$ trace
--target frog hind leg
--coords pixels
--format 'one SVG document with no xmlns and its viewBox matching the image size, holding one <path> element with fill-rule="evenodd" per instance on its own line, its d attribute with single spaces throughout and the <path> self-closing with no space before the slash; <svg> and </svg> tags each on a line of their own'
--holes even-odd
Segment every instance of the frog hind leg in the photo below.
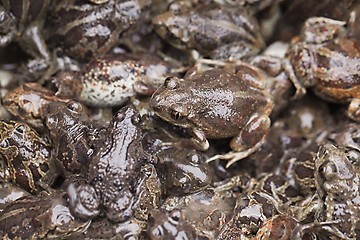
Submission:
<svg viewBox="0 0 360 240">
<path fill-rule="evenodd" d="M 230 143 L 230 147 L 234 150 L 222 155 L 215 155 L 206 161 L 209 162 L 218 159 L 228 160 L 226 167 L 228 167 L 239 160 L 245 158 L 256 151 L 263 143 L 265 141 L 265 137 L 267 133 L 271 123 L 270 118 L 266 115 L 256 115 L 250 119 L 244 128 L 237 136 L 232 139 Z"/>
</svg>

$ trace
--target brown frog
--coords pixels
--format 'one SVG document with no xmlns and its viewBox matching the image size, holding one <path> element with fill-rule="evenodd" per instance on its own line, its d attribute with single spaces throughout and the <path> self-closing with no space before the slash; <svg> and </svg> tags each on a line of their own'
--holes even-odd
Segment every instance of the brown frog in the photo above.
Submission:
<svg viewBox="0 0 360 240">
<path fill-rule="evenodd" d="M 0 237 L 3 239 L 53 239 L 55 238 L 62 239 L 82 233 L 88 228 L 90 221 L 82 221 L 75 218 L 71 214 L 63 194 L 56 193 L 49 195 L 43 193 L 39 196 L 34 196 L 32 195 L 21 198 L 8 205 L 0 215 Z"/>
<path fill-rule="evenodd" d="M 108 135 L 99 151 L 92 157 L 87 176 L 89 184 L 82 185 L 77 188 L 70 186 L 68 190 L 70 197 L 71 207 L 75 215 L 84 219 L 91 219 L 98 215 L 101 208 L 111 222 L 124 222 L 133 216 L 135 209 L 139 207 L 139 196 L 136 192 L 140 175 L 141 166 L 147 161 L 154 161 L 153 157 L 144 151 L 141 143 L 142 131 L 139 112 L 133 106 L 129 105 L 124 107 L 117 112 L 109 126 L 108 131 Z M 89 196 L 84 198 L 81 196 Z"/>
<path fill-rule="evenodd" d="M 201 150 L 206 150 L 210 147 L 207 138 L 214 139 L 219 139 L 233 137 L 230 143 L 231 148 L 234 150 L 224 155 L 217 155 L 210 159 L 229 159 L 228 166 L 240 159 L 245 158 L 260 147 L 270 126 L 270 120 L 268 116 L 271 112 L 273 107 L 272 99 L 260 84 L 265 78 L 261 71 L 254 67 L 247 65 L 243 65 L 236 75 L 223 69 L 213 69 L 198 73 L 190 73 L 183 79 L 175 77 L 170 77 L 165 80 L 163 85 L 153 94 L 150 100 L 150 106 L 154 109 L 155 113 L 163 119 L 175 125 L 188 129 L 192 133 L 191 143 Z"/>
<path fill-rule="evenodd" d="M 360 65 L 360 44 L 358 40 L 354 38 L 345 37 L 346 30 L 344 26 L 345 22 L 335 20 L 327 18 L 317 17 L 319 18 L 309 18 L 304 24 L 301 36 L 293 39 L 292 43 L 287 51 L 283 65 L 288 76 L 295 85 L 297 89 L 301 89 L 301 92 L 305 92 L 305 88 L 311 87 L 317 95 L 326 100 L 339 103 L 346 102 L 350 102 L 348 113 L 349 117 L 360 122 L 360 112 L 359 108 L 360 104 L 360 82 L 358 74 L 358 69 Z"/>
<path fill-rule="evenodd" d="M 359 155 L 355 156 L 346 147 L 336 146 L 330 143 L 326 143 L 320 147 L 315 159 L 315 172 L 314 174 L 316 182 L 317 194 L 313 200 L 316 212 L 315 221 L 298 227 L 294 230 L 292 237 L 295 239 L 302 239 L 305 233 L 314 232 L 318 235 L 326 236 L 326 239 L 358 239 L 359 235 L 359 227 L 358 217 L 360 214 L 360 197 L 359 193 L 360 179 L 358 163 L 359 159 Z"/>
<path fill-rule="evenodd" d="M 26 0 L 22 1 L 10 0 L 2 0 L 0 7 L 1 18 L 0 23 L 0 46 L 3 47 L 14 41 L 18 42 L 22 49 L 33 58 L 27 64 L 27 68 L 33 75 L 35 72 L 35 79 L 52 67 L 53 63 L 51 54 L 45 42 L 43 32 L 44 34 L 43 27 L 48 10 L 50 9 L 51 1 L 47 0 L 32 0 L 34 1 Z M 25 78 L 23 74 L 22 78 Z"/>
<path fill-rule="evenodd" d="M 101 130 L 94 127 L 90 121 L 89 117 L 80 103 L 74 101 L 70 101 L 66 103 L 60 102 L 52 102 L 48 104 L 45 113 L 44 121 L 49 133 L 54 146 L 54 153 L 53 155 L 56 163 L 63 175 L 85 173 L 90 163 L 90 159 L 96 151 L 96 143 L 101 137 Z"/>
<path fill-rule="evenodd" d="M 58 2 L 49 16 L 46 28 L 49 30 L 51 36 L 48 41 L 64 50 L 65 54 L 79 60 L 90 60 L 92 57 L 104 54 L 117 44 L 119 36 L 144 18 L 147 18 L 147 10 L 152 2 L 147 0 L 143 1 L 134 0 L 118 1 L 113 0 L 105 1 L 101 4 L 95 4 L 83 1 L 71 0 Z"/>
<path fill-rule="evenodd" d="M 146 149 L 151 153 L 156 155 L 158 159 L 156 166 L 164 191 L 164 194 L 169 195 L 180 195 L 192 193 L 205 189 L 212 181 L 212 174 L 211 167 L 205 161 L 206 159 L 204 154 L 193 149 L 189 149 L 176 146 L 176 142 L 180 139 L 165 132 L 163 125 L 162 127 L 151 132 L 149 132 L 144 135 L 143 142 Z"/>
<path fill-rule="evenodd" d="M 90 106 L 101 107 L 109 107 L 122 105 L 132 96 L 137 94 L 146 95 L 151 95 L 157 87 L 161 85 L 163 78 L 169 75 L 171 69 L 168 63 L 153 55 L 147 54 L 135 54 L 120 53 L 116 54 L 111 54 L 92 60 L 83 67 L 80 72 L 69 72 L 71 71 L 62 72 L 56 79 L 56 83 L 58 89 L 57 95 L 70 97 Z"/>
<path fill-rule="evenodd" d="M 13 181 L 19 186 L 32 193 L 38 192 L 39 188 L 38 184 L 39 180 L 51 183 L 57 175 L 57 170 L 52 159 L 51 152 L 52 147 L 48 141 L 27 125 L 28 124 L 12 121 L 0 121 L 0 159 L 5 165 L 5 174 L 1 174 L 3 178 Z"/>
<path fill-rule="evenodd" d="M 157 16 L 152 20 L 155 30 L 159 35 L 175 47 L 182 49 L 196 49 L 205 57 L 210 57 L 213 59 L 240 59 L 247 56 L 254 55 L 260 51 L 264 46 L 264 42 L 262 37 L 259 33 L 259 27 L 256 19 L 247 12 L 245 8 L 234 6 L 229 7 L 225 5 L 212 4 L 202 4 L 195 8 L 176 8 L 171 6 L 168 8 L 172 9 Z"/>
<path fill-rule="evenodd" d="M 42 129 L 44 125 L 43 120 L 45 116 L 45 111 L 48 104 L 55 101 L 62 102 L 66 102 L 70 99 L 66 99 L 55 96 L 55 93 L 43 87 L 37 83 L 25 83 L 15 88 L 10 91 L 3 97 L 2 101 L 7 110 L 13 115 L 30 124 L 38 129 Z"/>
</svg>

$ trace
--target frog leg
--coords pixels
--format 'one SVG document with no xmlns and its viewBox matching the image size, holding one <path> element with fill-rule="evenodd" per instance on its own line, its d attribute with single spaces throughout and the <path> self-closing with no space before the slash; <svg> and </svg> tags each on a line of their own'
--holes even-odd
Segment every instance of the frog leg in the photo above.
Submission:
<svg viewBox="0 0 360 240">
<path fill-rule="evenodd" d="M 5 10 L 3 6 L 0 5 L 0 45 L 1 47 L 5 46 L 11 42 L 15 37 L 17 32 L 16 24 L 14 18 Z"/>
<path fill-rule="evenodd" d="M 284 71 L 288 77 L 295 87 L 296 91 L 294 96 L 291 98 L 296 99 L 298 99 L 305 95 L 306 94 L 306 90 L 299 80 L 296 76 L 293 68 L 291 64 L 288 59 L 283 59 L 282 64 Z"/>
<path fill-rule="evenodd" d="M 352 99 L 348 107 L 347 112 L 348 117 L 349 117 L 355 121 L 360 122 L 360 98 L 354 98 L 356 99 Z"/>
<path fill-rule="evenodd" d="M 231 151 L 223 155 L 216 155 L 208 159 L 207 162 L 214 161 L 212 160 L 220 159 L 229 160 L 226 166 L 227 167 L 231 166 L 233 163 L 246 157 L 253 153 L 264 143 L 266 135 L 270 126 L 270 118 L 266 115 L 254 115 L 248 122 L 242 131 L 235 137 L 230 141 L 230 147 L 235 151 Z"/>
<path fill-rule="evenodd" d="M 194 148 L 197 150 L 204 151 L 208 150 L 209 146 L 209 143 L 204 132 L 200 129 L 193 129 L 190 134 L 192 135 L 192 138 L 188 139 L 184 139 L 180 140 L 180 142 L 181 146 L 185 147 Z"/>
</svg>

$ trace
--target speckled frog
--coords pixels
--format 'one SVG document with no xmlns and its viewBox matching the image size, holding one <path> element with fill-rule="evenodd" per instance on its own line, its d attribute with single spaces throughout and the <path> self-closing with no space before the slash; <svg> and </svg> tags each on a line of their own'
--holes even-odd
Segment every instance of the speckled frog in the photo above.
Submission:
<svg viewBox="0 0 360 240">
<path fill-rule="evenodd" d="M 88 184 L 78 186 L 78 187 L 70 185 L 68 190 L 70 197 L 70 201 L 72 212 L 77 216 L 83 219 L 90 219 L 98 215 L 100 207 L 103 209 L 108 219 L 114 222 L 123 222 L 130 218 L 133 214 L 133 209 L 138 205 L 138 197 L 135 192 L 137 179 L 140 177 L 140 168 L 145 161 L 150 160 L 151 156 L 144 151 L 141 142 L 141 127 L 140 116 L 137 110 L 131 106 L 126 106 L 118 111 L 115 115 L 109 127 L 109 136 L 105 141 L 104 145 L 92 159 L 89 167 L 88 178 Z"/>
<path fill-rule="evenodd" d="M 258 23 L 254 17 L 247 13 L 246 8 L 236 7 L 227 7 L 224 5 L 212 3 L 210 4 L 202 4 L 195 8 L 191 7 L 187 8 L 177 2 L 170 6 L 170 10 L 155 17 L 152 21 L 154 28 L 159 35 L 175 47 L 181 49 L 196 49 L 205 57 L 210 57 L 213 59 L 240 59 L 244 57 L 256 54 L 263 48 L 264 44 L 263 38 L 260 34 Z"/>
<path fill-rule="evenodd" d="M 150 105 L 158 116 L 173 124 L 190 130 L 193 137 L 189 140 L 193 145 L 200 150 L 206 150 L 210 147 L 206 138 L 215 139 L 219 139 L 233 137 L 230 143 L 231 148 L 234 150 L 224 155 L 217 155 L 210 159 L 226 159 L 230 160 L 228 166 L 240 159 L 244 158 L 252 153 L 259 148 L 270 126 L 269 114 L 271 113 L 273 105 L 271 97 L 262 88 L 260 84 L 264 77 L 260 71 L 248 65 L 244 65 L 236 75 L 225 70 L 217 69 L 208 70 L 201 73 L 188 74 L 184 79 L 173 77 L 167 78 L 164 83 L 153 95 L 150 101 Z"/>
</svg>

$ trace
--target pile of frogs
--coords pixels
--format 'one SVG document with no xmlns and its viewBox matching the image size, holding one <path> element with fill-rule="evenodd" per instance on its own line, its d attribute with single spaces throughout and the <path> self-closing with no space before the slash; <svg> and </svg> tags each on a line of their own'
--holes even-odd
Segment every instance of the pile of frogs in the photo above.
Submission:
<svg viewBox="0 0 360 240">
<path fill-rule="evenodd" d="M 39 0 L 2 0 L 0 7 L 0 82 L 1 86 L 0 127 L 0 234 L 3 239 L 285 239 L 360 239 L 360 38 L 358 1 L 252 0 L 190 0 L 186 1 L 130 0 L 69 0 L 61 1 Z"/>
</svg>

